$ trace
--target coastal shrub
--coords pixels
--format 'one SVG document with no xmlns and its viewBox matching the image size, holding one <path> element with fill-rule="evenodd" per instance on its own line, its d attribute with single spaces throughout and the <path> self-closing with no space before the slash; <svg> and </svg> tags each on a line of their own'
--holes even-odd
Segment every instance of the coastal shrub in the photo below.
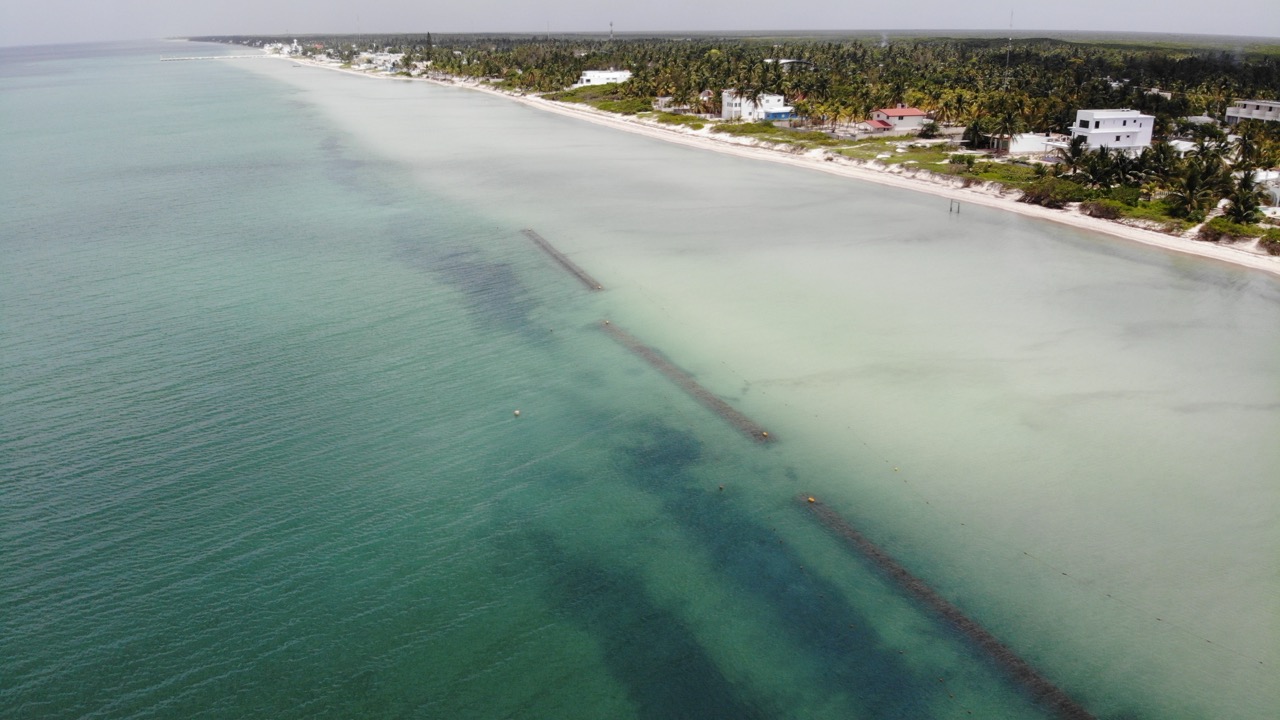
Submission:
<svg viewBox="0 0 1280 720">
<path fill-rule="evenodd" d="M 1045 177 L 1032 183 L 1025 188 L 1019 201 L 1024 203 L 1035 204 L 1054 209 L 1060 209 L 1072 202 L 1080 202 L 1089 198 L 1088 190 L 1077 183 L 1052 177 Z"/>
<path fill-rule="evenodd" d="M 1271 255 L 1276 256 L 1280 256 L 1280 229 L 1273 228 L 1269 228 L 1264 230 L 1259 242 L 1259 247 Z"/>
<path fill-rule="evenodd" d="M 1124 216 L 1124 205 L 1118 201 L 1104 198 L 1102 199 L 1082 202 L 1079 209 L 1086 215 L 1096 218 L 1111 220 L 1117 219 Z"/>
<path fill-rule="evenodd" d="M 1223 216 L 1219 216 L 1212 219 L 1203 224 L 1197 234 L 1197 239 L 1208 242 L 1231 243 L 1250 238 L 1257 237 L 1263 234 L 1263 229 L 1257 226 L 1244 225 L 1234 222 Z"/>
<path fill-rule="evenodd" d="M 620 83 L 607 83 L 598 85 L 589 85 L 551 93 L 543 96 L 551 100 L 566 102 L 591 103 L 603 100 L 618 100 L 624 98 Z"/>
<path fill-rule="evenodd" d="M 771 134 L 778 130 L 771 122 L 765 121 L 758 121 L 756 122 L 737 122 L 723 123 L 716 126 L 712 129 L 716 132 L 738 135 L 750 135 L 754 136 Z"/>
<path fill-rule="evenodd" d="M 1011 186 L 1017 189 L 1024 189 L 1040 181 L 1037 177 L 1035 170 L 1031 167 L 998 162 L 983 162 L 975 168 L 978 176 L 985 180 L 992 181 Z"/>
<path fill-rule="evenodd" d="M 775 126 L 771 121 L 758 121 L 756 122 L 737 122 L 721 123 L 713 126 L 711 131 L 735 135 L 754 137 L 763 140 L 779 143 L 803 143 L 809 145 L 829 146 L 839 144 L 839 141 L 822 132 L 797 130 Z"/>
<path fill-rule="evenodd" d="M 940 126 L 935 122 L 929 121 L 922 126 L 917 137 L 924 139 L 929 139 L 938 137 L 941 132 Z"/>
<path fill-rule="evenodd" d="M 651 99 L 641 98 L 628 98 L 619 100 L 602 100 L 589 103 L 593 106 L 603 111 L 627 115 L 633 115 L 642 112 L 647 112 L 652 110 L 652 103 Z"/>
<path fill-rule="evenodd" d="M 1137 206 L 1141 199 L 1141 189 L 1137 187 L 1117 185 L 1107 189 L 1105 192 L 1105 197 L 1131 207 Z"/>
<path fill-rule="evenodd" d="M 656 118 L 659 123 L 666 124 L 686 126 L 694 130 L 699 130 L 705 127 L 705 122 L 700 118 L 695 116 L 672 114 L 674 113 L 661 112 L 657 114 Z"/>
</svg>

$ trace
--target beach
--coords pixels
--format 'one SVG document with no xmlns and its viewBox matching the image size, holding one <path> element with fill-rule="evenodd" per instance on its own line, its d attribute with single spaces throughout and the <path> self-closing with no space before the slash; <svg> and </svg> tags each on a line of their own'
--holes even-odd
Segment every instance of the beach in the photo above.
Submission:
<svg viewBox="0 0 1280 720">
<path fill-rule="evenodd" d="M 586 105 L 547 100 L 539 96 L 503 91 L 485 83 L 448 78 L 407 78 L 334 67 L 329 64 L 281 56 L 282 60 L 383 80 L 421 82 L 468 89 L 510 99 L 530 107 L 652 138 L 705 150 L 793 166 L 858 180 L 930 194 L 950 200 L 995 208 L 1172 251 L 1229 263 L 1273 274 L 1280 275 L 1280 256 L 1272 256 L 1256 248 L 1256 242 L 1235 245 L 1205 242 L 1088 216 L 1073 208 L 1057 210 L 1017 201 L 1018 191 L 999 191 L 982 182 L 965 188 L 959 180 L 942 175 L 881 165 L 869 165 L 820 150 L 797 154 L 750 139 L 668 125 L 636 117 L 604 112 Z"/>
</svg>

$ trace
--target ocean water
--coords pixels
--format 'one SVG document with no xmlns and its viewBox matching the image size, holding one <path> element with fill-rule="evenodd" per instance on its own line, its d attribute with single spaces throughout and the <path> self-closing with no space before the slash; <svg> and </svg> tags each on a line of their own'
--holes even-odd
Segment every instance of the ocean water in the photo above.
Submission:
<svg viewBox="0 0 1280 720">
<path fill-rule="evenodd" d="M 1055 717 L 983 651 L 816 520 L 802 499 L 813 494 L 1099 718 L 1259 718 L 1280 704 L 1280 574 L 1280 282 L 1265 276 L 974 207 L 952 216 L 936 198 L 662 144 L 459 89 L 356 77 L 271 60 L 159 62 L 160 57 L 242 52 L 188 42 L 0 50 L 0 442 L 0 703 L 7 717 L 723 717 L 870 718 Z M 777 438 L 754 443 L 601 330 L 605 319 L 630 332 Z M 607 287 L 591 294 L 519 232 L 533 227 Z"/>
</svg>

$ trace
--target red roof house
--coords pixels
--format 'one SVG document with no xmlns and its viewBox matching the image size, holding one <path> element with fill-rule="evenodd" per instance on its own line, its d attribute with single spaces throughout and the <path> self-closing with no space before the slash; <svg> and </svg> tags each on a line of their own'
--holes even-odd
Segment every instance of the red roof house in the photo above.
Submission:
<svg viewBox="0 0 1280 720">
<path fill-rule="evenodd" d="M 872 122 L 878 120 L 889 124 L 896 129 L 913 129 L 922 127 L 928 119 L 927 112 L 900 104 L 895 108 L 886 108 L 875 110 L 872 114 Z"/>
</svg>

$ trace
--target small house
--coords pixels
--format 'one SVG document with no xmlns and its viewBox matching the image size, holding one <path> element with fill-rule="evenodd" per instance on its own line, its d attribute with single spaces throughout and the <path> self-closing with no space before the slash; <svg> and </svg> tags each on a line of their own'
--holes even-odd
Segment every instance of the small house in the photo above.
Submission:
<svg viewBox="0 0 1280 720">
<path fill-rule="evenodd" d="M 631 71 L 627 70 L 614 70 L 610 69 L 601 71 L 597 70 L 591 70 L 583 71 L 578 82 L 570 87 L 575 88 L 593 85 L 600 85 L 612 83 L 622 83 L 628 81 L 632 75 Z"/>
<path fill-rule="evenodd" d="M 921 128 L 928 120 L 928 115 L 925 111 L 900 103 L 894 108 L 885 108 L 876 110 L 872 113 L 871 120 L 887 123 L 895 130 L 909 130 Z"/>
</svg>

